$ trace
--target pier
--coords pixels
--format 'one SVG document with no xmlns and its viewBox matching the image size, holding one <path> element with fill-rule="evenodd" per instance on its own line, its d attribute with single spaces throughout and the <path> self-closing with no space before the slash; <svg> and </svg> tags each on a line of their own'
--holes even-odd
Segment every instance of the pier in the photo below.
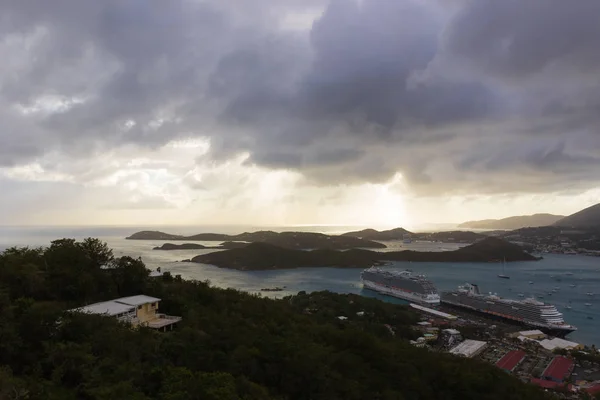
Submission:
<svg viewBox="0 0 600 400">
<path fill-rule="evenodd" d="M 414 308 L 420 311 L 439 317 L 449 320 L 457 320 L 458 318 L 457 316 L 439 311 L 437 310 L 425 307 L 412 303 L 408 304 L 413 308 Z"/>
</svg>

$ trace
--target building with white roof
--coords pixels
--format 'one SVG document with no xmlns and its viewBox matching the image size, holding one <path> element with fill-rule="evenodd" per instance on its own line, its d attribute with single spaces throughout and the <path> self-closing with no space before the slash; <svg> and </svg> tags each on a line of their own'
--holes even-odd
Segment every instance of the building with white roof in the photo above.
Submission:
<svg viewBox="0 0 600 400">
<path fill-rule="evenodd" d="M 447 328 L 449 329 L 444 329 L 443 332 L 448 334 L 451 335 L 460 335 L 460 331 L 456 330 L 457 329 Z"/>
<path fill-rule="evenodd" d="M 537 339 L 537 340 L 546 338 L 546 334 L 539 330 L 528 330 L 526 331 L 522 331 L 518 332 L 518 336 L 522 336 L 531 339 Z"/>
<path fill-rule="evenodd" d="M 171 316 L 164 314 L 158 313 L 159 298 L 143 295 L 136 295 L 92 304 L 70 310 L 69 311 L 95 314 L 115 317 L 121 321 L 127 322 L 134 326 L 146 326 L 155 329 L 160 329 L 164 330 L 168 327 L 172 328 L 175 323 L 181 321 L 181 317 Z"/>
<path fill-rule="evenodd" d="M 470 358 L 476 356 L 484 350 L 488 342 L 479 341 L 475 340 L 466 340 L 461 343 L 449 351 L 452 355 L 453 354 Z"/>
<path fill-rule="evenodd" d="M 72 310 L 86 313 L 97 314 L 103 314 L 109 316 L 120 317 L 124 315 L 135 311 L 135 307 L 125 304 L 120 303 L 113 301 L 106 301 L 104 302 L 96 303 L 92 304 Z"/>
<path fill-rule="evenodd" d="M 577 350 L 585 348 L 583 345 L 575 342 L 568 341 L 564 339 L 558 338 L 554 338 L 552 339 L 545 339 L 538 342 L 541 346 L 550 351 L 557 349 L 570 350 Z"/>
</svg>

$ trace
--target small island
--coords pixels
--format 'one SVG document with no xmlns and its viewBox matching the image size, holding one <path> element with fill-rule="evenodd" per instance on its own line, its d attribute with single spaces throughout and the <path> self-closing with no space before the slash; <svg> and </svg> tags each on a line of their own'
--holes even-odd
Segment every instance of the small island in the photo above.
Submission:
<svg viewBox="0 0 600 400">
<path fill-rule="evenodd" d="M 173 251 L 174 250 L 187 250 L 210 249 L 228 249 L 241 248 L 246 246 L 250 243 L 244 242 L 236 242 L 228 241 L 224 242 L 217 246 L 206 246 L 194 243 L 175 244 L 171 243 L 166 243 L 161 246 L 154 247 L 153 250 Z"/>
<path fill-rule="evenodd" d="M 421 252 L 408 250 L 395 252 L 378 252 L 360 249 L 353 249 L 345 251 L 326 249 L 307 251 L 286 249 L 267 243 L 252 243 L 243 248 L 222 251 L 197 256 L 191 259 L 192 262 L 214 265 L 218 267 L 242 270 L 269 270 L 311 267 L 365 268 L 374 265 L 381 265 L 391 261 L 434 262 L 497 262 L 534 261 L 539 259 L 526 252 L 519 246 L 495 237 L 487 237 L 478 242 L 453 251 L 439 252 Z"/>
<path fill-rule="evenodd" d="M 166 243 L 161 246 L 154 247 L 153 250 L 163 250 L 167 251 L 174 250 L 189 250 L 204 249 L 211 248 L 213 247 L 208 247 L 198 244 L 192 243 L 176 244 L 170 243 Z"/>
<path fill-rule="evenodd" d="M 321 249 L 344 250 L 358 248 L 362 248 L 379 249 L 388 247 L 385 244 L 370 240 L 349 236 L 325 235 L 326 234 L 307 232 L 279 232 L 267 231 L 247 232 L 236 235 L 231 235 L 211 233 L 205 233 L 189 236 L 174 235 L 158 231 L 142 231 L 125 238 L 129 240 L 159 240 L 182 241 L 190 242 L 197 241 L 219 241 L 229 243 L 221 246 L 230 248 L 242 246 L 238 242 L 257 242 L 271 244 L 275 246 L 287 249 L 303 250 L 308 249 Z M 232 241 L 237 244 L 231 245 Z"/>
</svg>

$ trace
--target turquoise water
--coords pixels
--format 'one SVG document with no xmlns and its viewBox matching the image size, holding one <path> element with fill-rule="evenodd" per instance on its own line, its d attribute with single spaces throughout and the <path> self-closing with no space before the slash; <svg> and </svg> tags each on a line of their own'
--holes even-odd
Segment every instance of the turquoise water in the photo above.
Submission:
<svg viewBox="0 0 600 400">
<path fill-rule="evenodd" d="M 482 292 L 492 292 L 504 297 L 517 299 L 519 293 L 527 297 L 543 295 L 546 302 L 554 304 L 564 315 L 566 321 L 580 328 L 567 337 L 572 340 L 587 344 L 600 344 L 600 258 L 596 257 L 561 255 L 544 255 L 544 259 L 537 262 L 510 263 L 506 265 L 506 274 L 512 278 L 508 280 L 496 278 L 502 267 L 498 264 L 478 263 L 395 263 L 388 268 L 411 269 L 416 273 L 424 273 L 441 290 L 453 289 L 467 281 L 478 284 Z M 10 232 L 0 229 L 0 249 L 13 245 L 45 245 L 54 238 L 68 236 L 78 238 L 89 236 L 98 237 L 107 242 L 117 256 L 126 255 L 141 257 L 150 269 L 160 268 L 188 279 L 210 280 L 213 285 L 220 287 L 229 287 L 250 292 L 259 292 L 262 287 L 287 286 L 284 292 L 262 293 L 274 297 L 282 297 L 302 290 L 307 291 L 328 290 L 340 293 L 354 293 L 377 298 L 398 304 L 404 301 L 361 289 L 360 269 L 316 268 L 270 271 L 241 271 L 222 269 L 209 265 L 175 262 L 215 250 L 152 251 L 152 247 L 160 245 L 165 241 L 125 241 L 123 237 L 135 231 L 130 228 L 120 228 L 116 231 L 103 229 L 93 230 L 78 229 L 60 231 L 18 230 L 12 227 Z M 421 242 L 406 244 L 391 241 L 388 245 L 390 250 L 412 249 L 426 251 L 445 251 L 455 249 L 461 245 Z M 323 231 L 334 233 L 340 231 L 338 226 Z M 206 231 L 187 228 L 186 233 Z M 556 287 L 560 287 L 551 295 L 547 295 Z M 587 296 L 588 292 L 597 293 L 593 296 Z M 565 309 L 568 304 L 572 309 Z M 215 242 L 207 242 L 208 246 Z M 584 303 L 592 303 L 589 307 Z"/>
</svg>

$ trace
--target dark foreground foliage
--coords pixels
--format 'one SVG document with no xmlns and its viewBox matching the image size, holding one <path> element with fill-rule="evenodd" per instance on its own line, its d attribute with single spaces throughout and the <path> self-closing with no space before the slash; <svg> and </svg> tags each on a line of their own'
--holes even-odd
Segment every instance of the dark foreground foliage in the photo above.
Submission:
<svg viewBox="0 0 600 400">
<path fill-rule="evenodd" d="M 507 374 L 489 365 L 414 348 L 406 342 L 413 334 L 409 327 L 416 317 L 406 308 L 352 295 L 338 295 L 326 292 L 299 295 L 281 300 L 270 300 L 234 291 L 211 288 L 207 283 L 186 281 L 166 275 L 161 278 L 150 278 L 142 262 L 128 257 L 115 259 L 103 243 L 89 238 L 81 243 L 70 240 L 55 241 L 48 249 L 9 249 L 0 255 L 0 399 L 159 399 L 246 400 L 281 399 L 345 400 L 384 399 L 542 399 L 545 395 L 536 388 L 522 384 Z M 184 317 L 181 325 L 174 332 L 161 333 L 145 329 L 133 330 L 109 317 L 64 314 L 63 310 L 83 304 L 141 293 L 162 298 L 161 311 Z"/>
</svg>

